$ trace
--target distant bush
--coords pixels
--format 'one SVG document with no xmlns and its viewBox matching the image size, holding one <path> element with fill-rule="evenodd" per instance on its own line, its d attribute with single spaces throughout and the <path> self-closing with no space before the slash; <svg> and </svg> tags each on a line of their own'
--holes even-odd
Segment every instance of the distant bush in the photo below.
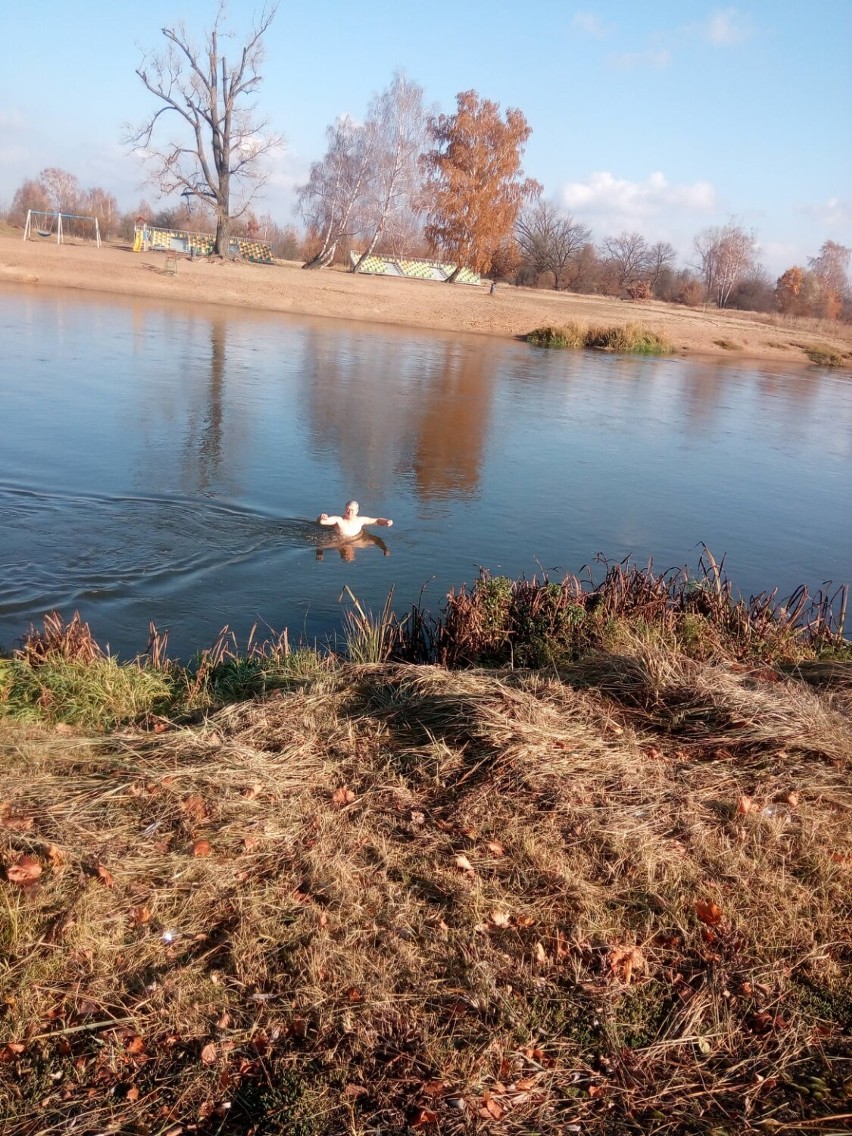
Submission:
<svg viewBox="0 0 852 1136">
<path fill-rule="evenodd" d="M 646 280 L 640 280 L 630 284 L 627 288 L 627 292 L 628 296 L 631 300 L 642 301 L 651 299 L 654 295 L 650 281 Z"/>
<path fill-rule="evenodd" d="M 676 298 L 677 302 L 686 306 L 693 307 L 699 306 L 704 302 L 705 296 L 704 288 L 700 282 L 694 279 L 684 281 L 678 292 Z"/>
</svg>

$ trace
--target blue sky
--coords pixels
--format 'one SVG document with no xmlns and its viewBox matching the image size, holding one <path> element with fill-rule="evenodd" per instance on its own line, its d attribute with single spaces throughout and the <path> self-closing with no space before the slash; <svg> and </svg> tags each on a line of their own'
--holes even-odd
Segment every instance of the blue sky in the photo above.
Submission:
<svg viewBox="0 0 852 1136">
<path fill-rule="evenodd" d="M 827 238 L 852 247 L 852 0 L 746 0 L 733 6 L 688 0 L 631 0 L 573 3 L 568 0 L 348 0 L 283 1 L 268 33 L 259 106 L 286 140 L 259 211 L 269 210 L 280 224 L 292 221 L 293 188 L 324 150 L 324 131 L 339 113 L 362 118 L 371 95 L 387 85 L 398 67 L 423 86 L 427 102 L 451 112 L 457 91 L 474 88 L 483 96 L 523 111 L 533 131 L 525 155 L 525 171 L 543 183 L 545 194 L 592 228 L 595 240 L 634 229 L 650 240 L 670 240 L 686 264 L 696 232 L 732 218 L 757 235 L 762 261 L 773 275 L 814 255 Z M 3 20 L 5 58 L 0 77 L 0 204 L 8 204 L 21 181 L 54 164 L 73 172 L 85 188 L 97 184 L 114 193 L 123 209 L 156 195 L 144 184 L 142 168 L 121 144 L 124 124 L 140 122 L 155 104 L 135 74 L 144 49 L 160 48 L 162 26 L 184 19 L 190 31 L 203 31 L 215 16 L 216 0 L 149 0 L 145 5 L 89 0 L 43 0 L 35 7 L 7 4 Z M 257 7 L 231 1 L 228 14 L 235 29 L 246 30 Z"/>
</svg>

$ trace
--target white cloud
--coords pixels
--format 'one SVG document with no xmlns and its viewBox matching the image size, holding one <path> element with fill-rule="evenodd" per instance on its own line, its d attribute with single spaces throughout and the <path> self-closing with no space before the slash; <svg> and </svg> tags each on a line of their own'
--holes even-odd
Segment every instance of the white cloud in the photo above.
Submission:
<svg viewBox="0 0 852 1136">
<path fill-rule="evenodd" d="M 690 259 L 694 234 L 716 220 L 720 208 L 716 188 L 710 182 L 673 183 L 659 170 L 641 182 L 618 178 L 608 170 L 591 173 L 585 181 L 564 184 L 560 194 L 561 205 L 580 222 L 590 226 L 595 243 L 622 232 L 639 232 L 648 242 L 667 241 L 675 247 L 684 263 Z"/>
<path fill-rule="evenodd" d="M 659 171 L 651 174 L 645 182 L 636 182 L 617 178 L 608 171 L 593 172 L 586 181 L 567 183 L 562 190 L 562 201 L 568 209 L 598 216 L 622 218 L 626 225 L 679 210 L 692 213 L 711 214 L 717 207 L 716 191 L 710 182 L 699 181 L 689 184 L 673 184 Z"/>
<path fill-rule="evenodd" d="M 753 31 L 750 19 L 734 7 L 714 10 L 707 22 L 701 26 L 701 33 L 711 44 L 721 47 L 737 46 L 751 38 Z"/>
</svg>

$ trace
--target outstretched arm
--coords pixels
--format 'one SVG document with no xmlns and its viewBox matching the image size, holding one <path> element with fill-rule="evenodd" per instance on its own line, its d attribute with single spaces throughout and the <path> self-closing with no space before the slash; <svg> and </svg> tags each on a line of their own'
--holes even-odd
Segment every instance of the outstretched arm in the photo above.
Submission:
<svg viewBox="0 0 852 1136">
<path fill-rule="evenodd" d="M 330 516 L 325 513 L 321 513 L 317 518 L 317 524 L 324 526 L 333 526 L 343 519 L 338 516 Z"/>
<path fill-rule="evenodd" d="M 393 525 L 393 520 L 386 518 L 377 518 L 358 516 L 363 525 L 368 525 L 377 524 L 377 525 L 389 527 Z"/>
</svg>

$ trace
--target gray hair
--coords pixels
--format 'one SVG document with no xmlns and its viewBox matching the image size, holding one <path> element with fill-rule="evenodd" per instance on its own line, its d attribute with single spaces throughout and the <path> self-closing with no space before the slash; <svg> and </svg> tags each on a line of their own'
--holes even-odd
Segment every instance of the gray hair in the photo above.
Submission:
<svg viewBox="0 0 852 1136">
<path fill-rule="evenodd" d="M 346 502 L 345 509 L 347 509 L 351 506 L 355 508 L 356 513 L 359 509 L 359 504 L 357 500 L 351 500 Z"/>
</svg>

